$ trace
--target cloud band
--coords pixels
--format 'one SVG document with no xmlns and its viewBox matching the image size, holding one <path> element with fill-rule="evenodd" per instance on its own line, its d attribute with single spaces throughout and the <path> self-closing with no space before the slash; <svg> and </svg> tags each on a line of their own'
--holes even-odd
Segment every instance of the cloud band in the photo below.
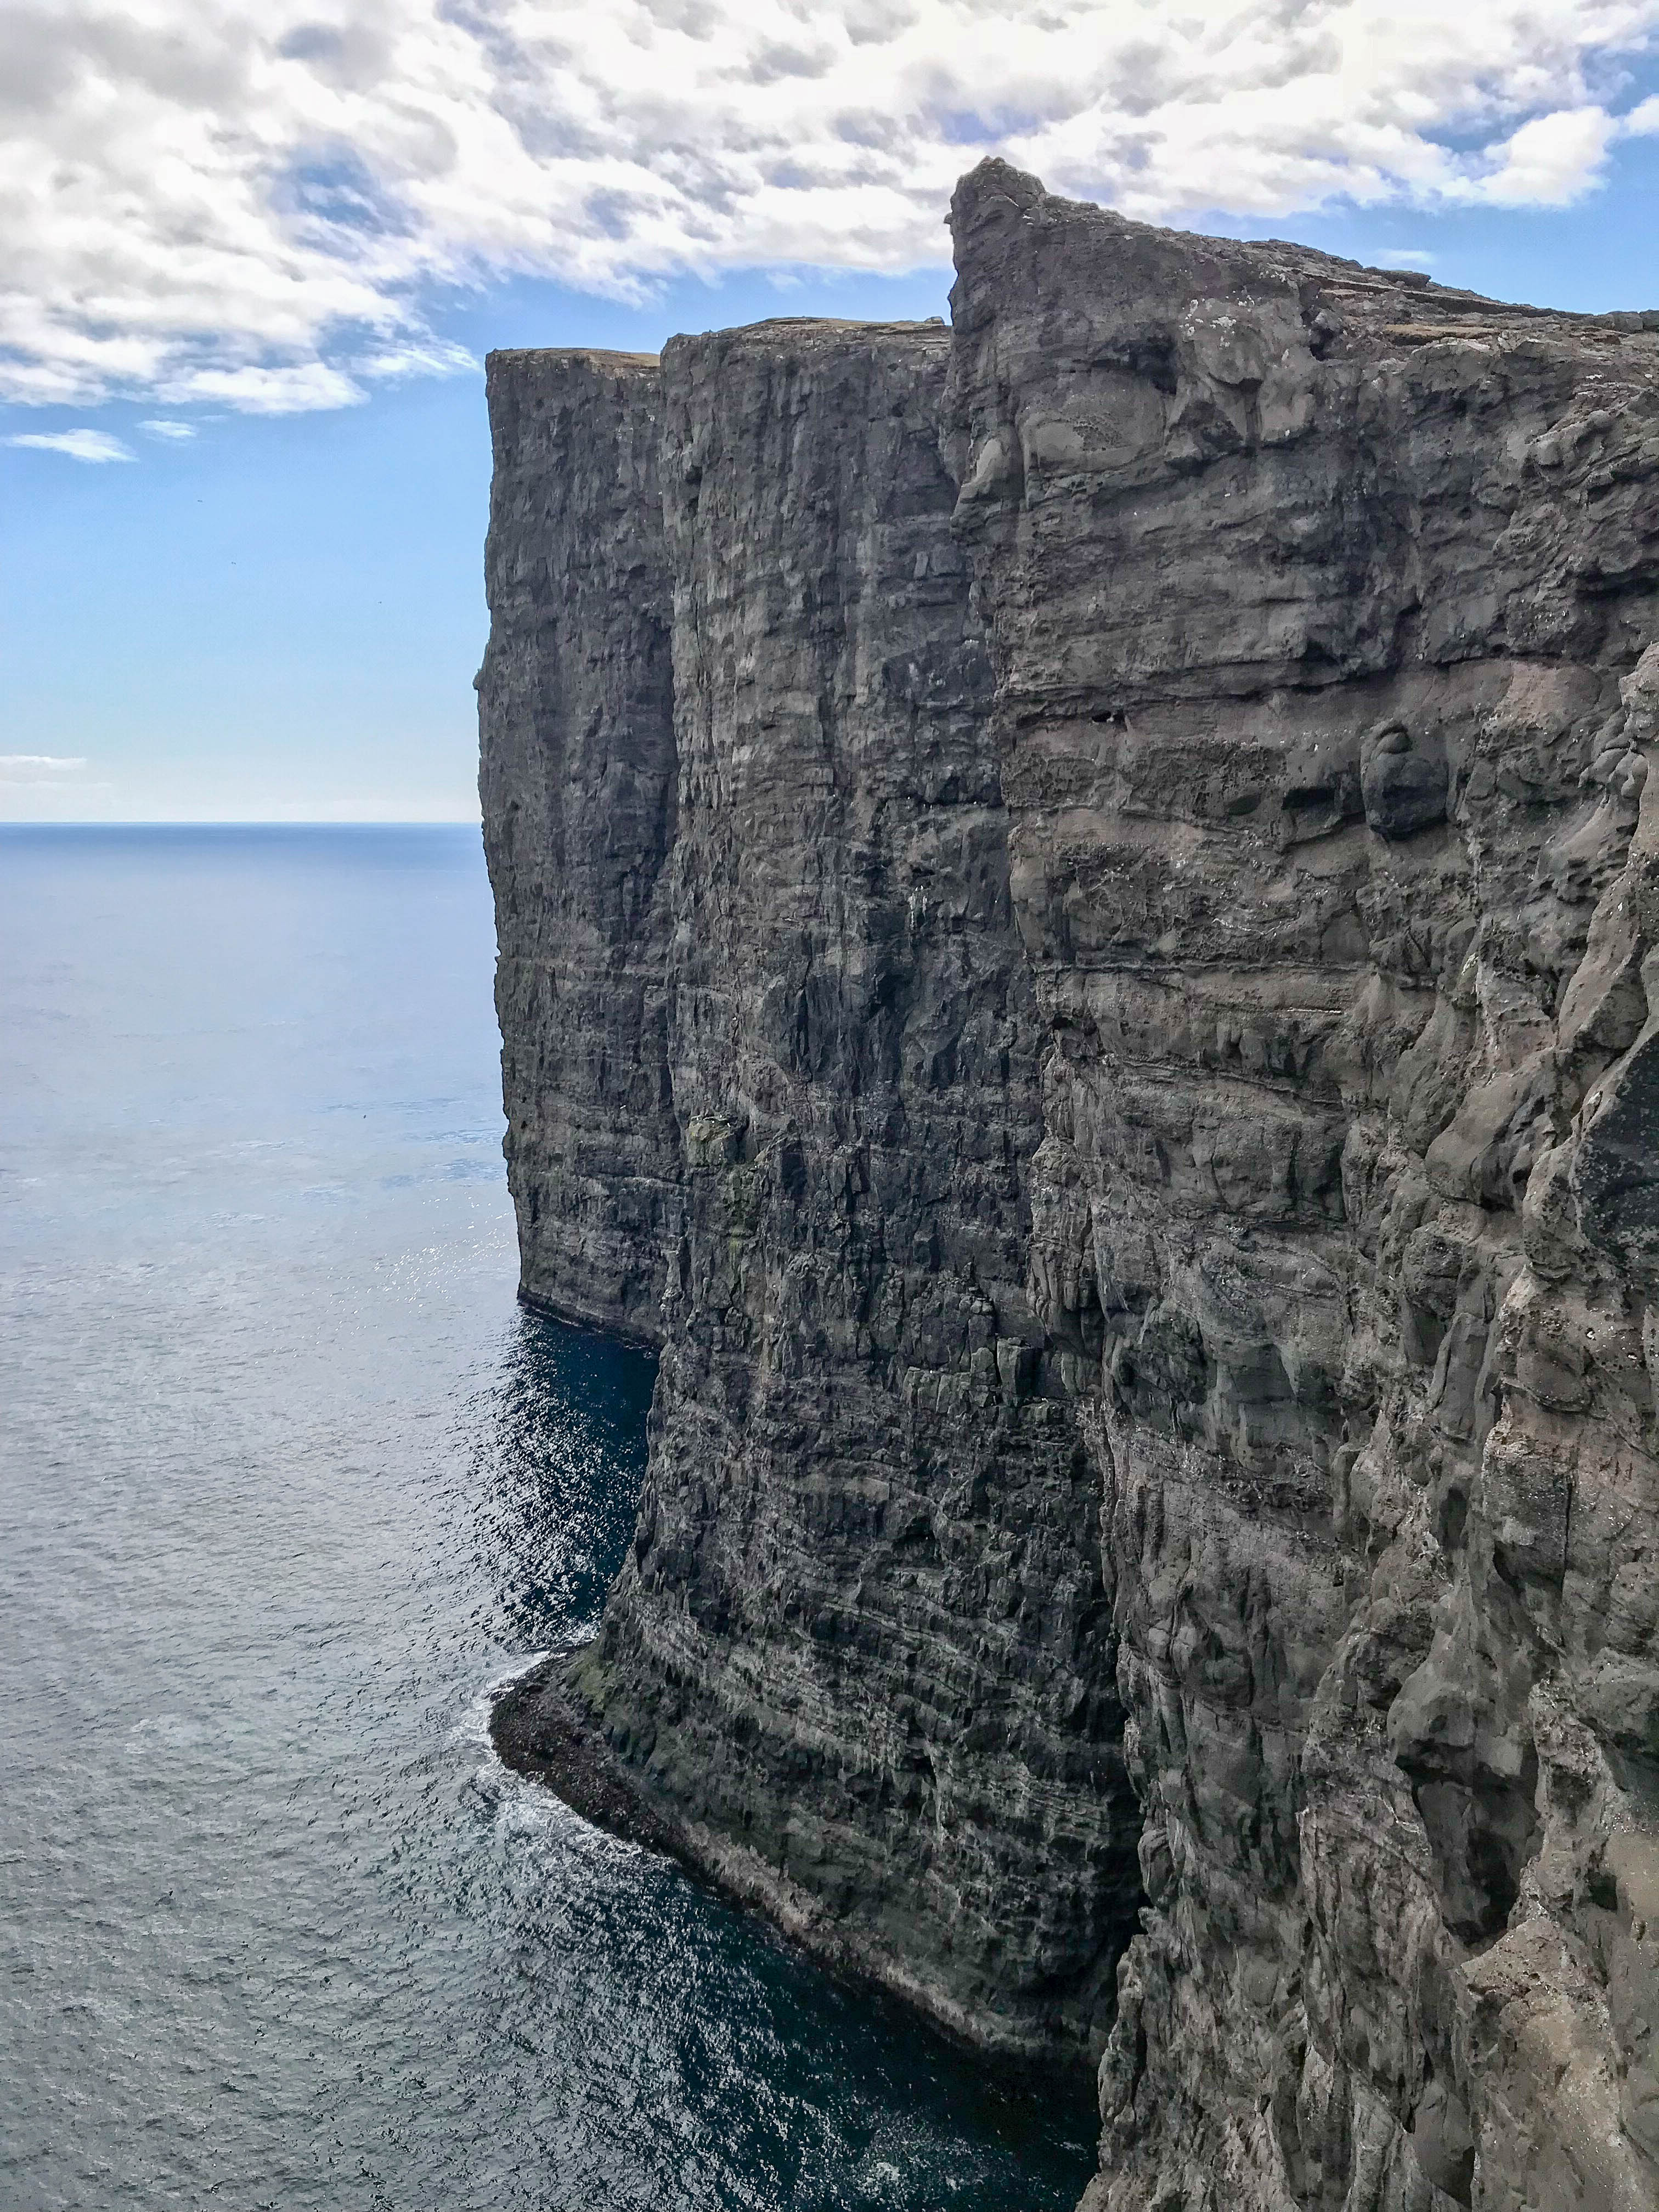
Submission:
<svg viewBox="0 0 1659 2212">
<path fill-rule="evenodd" d="M 1659 0 L 1309 0 L 1279 9 L 1206 0 L 1172 11 L 1159 0 L 845 0 L 833 7 L 764 0 L 269 0 L 40 1 L 0 7 L 0 398 L 80 404 L 118 393 L 268 412 L 333 407 L 362 396 L 368 378 L 457 367 L 422 314 L 431 288 L 520 271 L 628 296 L 667 272 L 798 263 L 894 270 L 944 259 L 940 214 L 954 177 L 993 148 L 1042 173 L 1048 183 L 1156 220 L 1213 207 L 1270 218 L 1333 201 L 1562 205 L 1593 188 L 1621 128 L 1653 129 L 1652 100 L 1620 120 L 1621 72 L 1659 33 Z"/>
</svg>

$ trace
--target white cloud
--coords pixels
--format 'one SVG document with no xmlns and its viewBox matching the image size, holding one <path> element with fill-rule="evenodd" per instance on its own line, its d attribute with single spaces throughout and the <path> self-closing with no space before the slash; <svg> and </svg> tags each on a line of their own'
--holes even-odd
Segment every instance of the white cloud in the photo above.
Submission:
<svg viewBox="0 0 1659 2212">
<path fill-rule="evenodd" d="M 158 396 L 174 403 L 206 400 L 228 405 L 240 412 L 270 415 L 327 410 L 359 402 L 366 396 L 361 386 L 340 369 L 319 359 L 262 365 L 247 363 L 229 367 L 202 364 L 157 380 Z"/>
<path fill-rule="evenodd" d="M 463 346 L 439 339 L 411 338 L 354 359 L 349 365 L 356 374 L 378 380 L 392 380 L 413 375 L 448 375 L 482 373 L 482 362 Z"/>
<path fill-rule="evenodd" d="M 371 378 L 458 367 L 422 319 L 428 289 L 527 272 L 630 295 L 667 271 L 807 263 L 892 270 L 945 258 L 940 216 L 954 178 L 987 149 L 1001 149 L 1057 187 L 1158 220 L 1211 208 L 1279 218 L 1345 195 L 1364 204 L 1562 205 L 1595 188 L 1620 123 L 1620 73 L 1659 36 L 1659 0 L 0 0 L 0 398 L 76 404 L 118 393 L 270 412 L 350 404 Z M 1644 100 L 1627 126 L 1659 130 L 1659 105 Z"/>
<path fill-rule="evenodd" d="M 116 787 L 112 782 L 88 781 L 83 773 L 89 764 L 85 757 L 30 754 L 0 755 L 0 821 L 16 822 L 73 821 L 109 815 L 116 802 Z"/>
<path fill-rule="evenodd" d="M 152 419 L 140 421 L 138 428 L 154 437 L 168 441 L 179 442 L 193 439 L 197 434 L 195 427 L 186 422 L 167 419 Z"/>
<path fill-rule="evenodd" d="M 77 427 L 62 432 L 18 434 L 6 439 L 10 446 L 59 453 L 82 463 L 95 464 L 132 461 L 136 457 L 119 438 L 88 427 Z"/>
<path fill-rule="evenodd" d="M 1562 205 L 1577 198 L 1600 181 L 1607 151 L 1618 125 L 1602 107 L 1588 106 L 1535 117 L 1522 125 L 1499 150 L 1499 164 L 1484 181 L 1483 198 L 1498 205 Z"/>
</svg>

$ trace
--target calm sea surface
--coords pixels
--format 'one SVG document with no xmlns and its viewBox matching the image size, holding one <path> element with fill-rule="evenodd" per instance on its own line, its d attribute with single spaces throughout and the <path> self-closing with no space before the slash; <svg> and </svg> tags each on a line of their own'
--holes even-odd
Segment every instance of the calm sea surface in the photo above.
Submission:
<svg viewBox="0 0 1659 2212">
<path fill-rule="evenodd" d="M 503 1175 L 489 899 L 477 834 L 452 830 L 0 831 L 0 2206 L 36 2208 L 526 2209 L 1069 2208 L 1093 2163 L 1081 2129 L 1037 2124 L 906 2021 L 836 1986 L 657 1858 L 594 1832 L 494 1759 L 484 1729 L 490 1688 L 551 1644 L 589 1631 L 631 1529 L 652 1375 L 648 1361 L 521 1315 Z"/>
</svg>

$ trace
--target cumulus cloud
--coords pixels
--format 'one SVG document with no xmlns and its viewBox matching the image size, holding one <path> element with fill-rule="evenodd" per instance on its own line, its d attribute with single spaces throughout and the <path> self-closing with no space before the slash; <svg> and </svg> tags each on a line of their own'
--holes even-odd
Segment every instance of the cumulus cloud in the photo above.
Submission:
<svg viewBox="0 0 1659 2212">
<path fill-rule="evenodd" d="M 944 259 L 940 216 L 953 179 L 986 150 L 1001 150 L 1058 188 L 1158 220 L 1214 208 L 1273 219 L 1346 197 L 1363 204 L 1563 205 L 1594 189 L 1620 130 L 1657 128 L 1652 100 L 1623 115 L 1625 73 L 1659 35 L 1658 0 L 73 0 L 0 1 L 0 398 L 75 404 L 116 393 L 272 413 L 350 404 L 377 378 L 461 368 L 422 315 L 434 289 L 524 272 L 630 296 L 667 272 L 806 263 L 890 271 Z"/>
<path fill-rule="evenodd" d="M 1500 148 L 1500 161 L 1483 182 L 1483 197 L 1499 205 L 1559 205 L 1572 200 L 1599 180 L 1617 125 L 1606 110 L 1594 105 L 1559 111 L 1528 120 Z"/>
<path fill-rule="evenodd" d="M 176 420 L 153 418 L 141 421 L 138 428 L 151 436 L 167 441 L 179 442 L 192 439 L 197 434 L 194 425 Z"/>
<path fill-rule="evenodd" d="M 79 427 L 59 432 L 12 434 L 6 441 L 11 446 L 58 453 L 85 464 L 100 464 L 132 461 L 136 457 L 119 438 L 92 428 Z"/>
</svg>

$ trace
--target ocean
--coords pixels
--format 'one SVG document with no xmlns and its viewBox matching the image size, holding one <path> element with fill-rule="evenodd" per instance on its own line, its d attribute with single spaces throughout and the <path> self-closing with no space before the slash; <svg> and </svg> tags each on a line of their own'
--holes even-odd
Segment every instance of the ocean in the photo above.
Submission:
<svg viewBox="0 0 1659 2212">
<path fill-rule="evenodd" d="M 503 1170 L 490 902 L 476 830 L 7 828 L 0 835 L 0 2202 L 12 2212 L 206 2206 L 291 2212 L 672 2212 L 1070 2208 L 1094 2166 L 1085 2114 L 1041 2112 L 895 2009 L 823 1974 L 663 1860 L 594 1831 L 494 1758 L 485 1731 L 491 1691 L 550 1646 L 589 1634 L 633 1527 L 653 1370 L 647 1358 L 522 1313 Z"/>
</svg>

